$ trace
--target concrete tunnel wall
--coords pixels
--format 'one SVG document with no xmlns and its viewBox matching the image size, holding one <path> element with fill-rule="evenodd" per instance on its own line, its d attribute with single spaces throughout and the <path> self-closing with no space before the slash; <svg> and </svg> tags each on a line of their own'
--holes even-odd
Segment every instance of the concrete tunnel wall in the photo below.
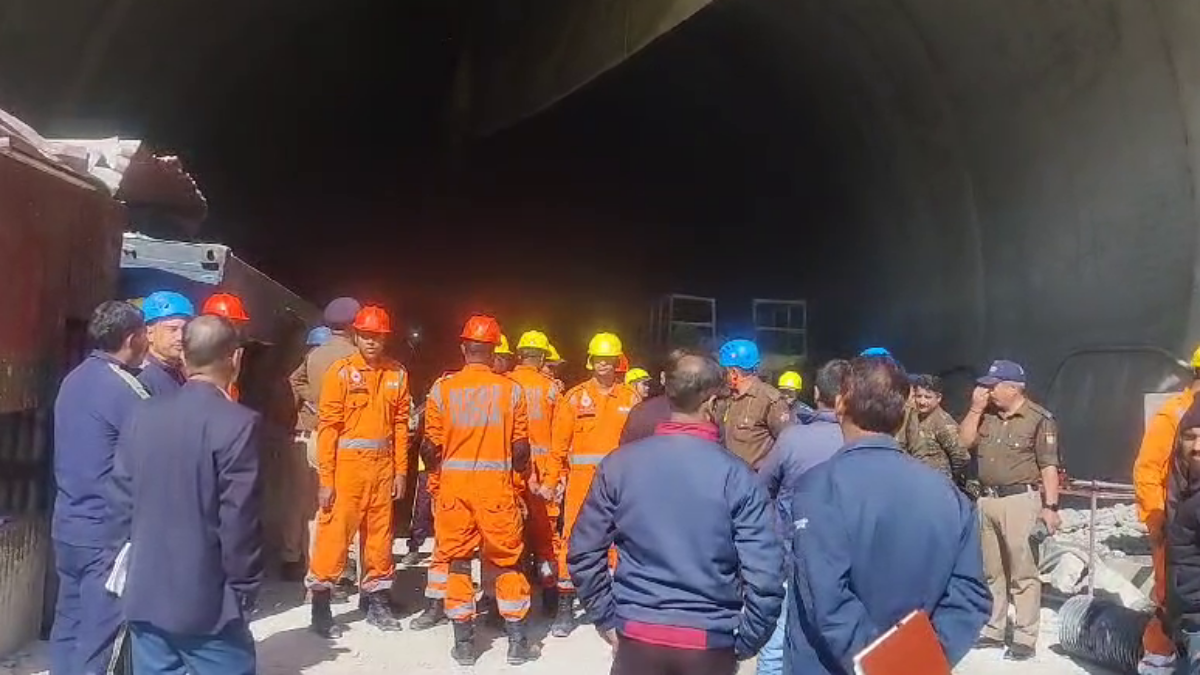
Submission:
<svg viewBox="0 0 1200 675">
<path fill-rule="evenodd" d="M 775 107 L 774 121 L 792 119 L 811 130 L 764 130 L 795 151 L 795 170 L 820 186 L 820 196 L 805 188 L 747 191 L 741 197 L 742 225 L 770 227 L 792 222 L 820 233 L 810 237 L 792 276 L 810 300 L 814 347 L 835 350 L 877 341 L 894 346 L 913 367 L 932 370 L 960 365 L 980 366 L 1000 355 L 1024 361 L 1041 384 L 1064 356 L 1079 346 L 1118 343 L 1154 344 L 1183 354 L 1200 335 L 1200 315 L 1195 306 L 1197 232 L 1194 164 L 1200 77 L 1200 6 L 1180 0 L 1074 0 L 1066 2 L 913 0 L 722 0 L 704 10 L 587 89 L 616 89 L 625 69 L 637 71 L 643 61 L 671 61 L 657 84 L 625 99 L 627 108 L 672 105 L 680 117 L 731 115 L 730 106 Z M 716 67 L 691 77 L 709 85 L 683 93 L 675 79 L 703 67 L 716 39 L 753 51 L 756 70 L 721 74 Z M 690 34 L 705 36 L 674 56 L 664 55 Z M 711 139 L 694 139 L 700 149 Z"/>
</svg>

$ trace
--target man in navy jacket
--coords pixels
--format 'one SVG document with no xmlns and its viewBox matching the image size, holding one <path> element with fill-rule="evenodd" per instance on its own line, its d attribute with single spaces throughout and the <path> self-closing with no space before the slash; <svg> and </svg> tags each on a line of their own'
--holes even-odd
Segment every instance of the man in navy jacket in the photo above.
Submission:
<svg viewBox="0 0 1200 675">
<path fill-rule="evenodd" d="M 923 609 L 929 616 L 950 662 L 955 664 L 970 650 L 990 614 L 991 598 L 983 572 L 978 520 L 974 507 L 948 478 L 901 451 L 893 435 L 902 423 L 909 384 L 904 370 L 891 358 L 861 357 L 853 360 L 836 405 L 846 445 L 830 459 L 806 473 L 797 484 L 792 506 L 794 563 L 787 640 L 787 673 L 843 675 L 854 672 L 853 657 L 912 611 Z"/>
<path fill-rule="evenodd" d="M 107 542 L 105 485 L 112 468 L 119 432 L 135 405 L 150 395 L 137 380 L 135 366 L 141 363 L 148 347 L 142 311 L 128 303 L 114 301 L 101 304 L 92 314 L 87 331 L 95 350 L 63 380 L 54 408 L 54 469 L 57 490 L 52 529 L 59 588 L 51 637 L 51 672 L 55 675 L 98 675 L 105 672 L 121 621 L 119 603 L 103 588 L 110 564 Z"/>
<path fill-rule="evenodd" d="M 680 357 L 666 377 L 666 394 L 672 406 L 671 420 L 659 425 L 656 435 L 621 447 L 602 462 L 569 542 L 568 566 L 579 597 L 603 637 L 616 647 L 613 674 L 624 675 L 685 672 L 697 675 L 733 675 L 738 660 L 755 655 L 771 634 L 782 606 L 782 546 L 776 533 L 768 497 L 747 464 L 717 443 L 718 431 L 712 419 L 713 401 L 725 384 L 722 369 L 709 356 Z M 610 577 L 607 554 L 614 544 L 619 555 L 614 575 Z"/>
<path fill-rule="evenodd" d="M 236 327 L 223 317 L 208 315 L 190 321 L 184 332 L 184 360 L 190 379 L 177 391 L 154 397 L 135 409 L 122 434 L 112 478 L 113 545 L 132 544 L 123 599 L 133 647 L 134 672 L 141 674 L 188 672 L 194 675 L 253 675 L 255 668 L 254 646 L 247 621 L 262 579 L 262 544 L 259 524 L 257 414 L 231 400 L 227 390 L 236 378 L 241 354 Z"/>
</svg>

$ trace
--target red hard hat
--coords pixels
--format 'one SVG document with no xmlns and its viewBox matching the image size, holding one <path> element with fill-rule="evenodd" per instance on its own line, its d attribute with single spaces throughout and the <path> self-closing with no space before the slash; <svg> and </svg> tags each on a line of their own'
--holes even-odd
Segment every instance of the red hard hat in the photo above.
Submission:
<svg viewBox="0 0 1200 675">
<path fill-rule="evenodd" d="M 460 337 L 465 340 L 496 345 L 501 342 L 501 329 L 497 321 L 492 317 L 484 315 L 473 315 L 466 323 Z"/>
<path fill-rule="evenodd" d="M 242 301 L 237 296 L 227 293 L 216 293 L 208 298 L 203 305 L 201 314 L 205 314 L 221 316 L 233 321 L 249 321 L 250 319 L 244 308 Z"/>
<path fill-rule="evenodd" d="M 353 327 L 357 330 L 365 332 L 386 334 L 391 332 L 390 320 L 389 316 L 385 310 L 377 306 L 369 305 L 361 308 L 356 315 Z"/>
<path fill-rule="evenodd" d="M 615 373 L 624 373 L 628 372 L 630 368 L 630 364 L 627 358 L 623 352 L 619 357 L 618 363 L 615 369 Z"/>
</svg>

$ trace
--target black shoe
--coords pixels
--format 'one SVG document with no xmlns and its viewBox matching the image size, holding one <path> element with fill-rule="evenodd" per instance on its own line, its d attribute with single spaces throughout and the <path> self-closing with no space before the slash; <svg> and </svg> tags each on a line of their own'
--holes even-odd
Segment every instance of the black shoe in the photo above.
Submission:
<svg viewBox="0 0 1200 675">
<path fill-rule="evenodd" d="M 440 599 L 431 599 L 428 606 L 422 612 L 422 613 L 411 621 L 409 626 L 410 630 L 417 631 L 426 630 L 445 623 L 449 620 L 444 611 L 444 601 Z"/>
<path fill-rule="evenodd" d="M 303 582 L 307 572 L 307 565 L 303 562 L 283 562 L 280 567 L 280 576 L 283 581 L 288 582 Z"/>
<path fill-rule="evenodd" d="M 1035 648 L 1030 646 L 1025 645 L 1013 644 L 1008 649 L 1004 656 L 1005 660 L 1017 662 L 1021 662 L 1029 660 L 1035 656 L 1036 652 Z"/>
<path fill-rule="evenodd" d="M 507 655 L 507 663 L 511 665 L 520 665 L 536 659 L 540 656 L 539 650 L 530 644 L 526 629 L 526 623 L 523 619 L 518 621 L 505 621 L 505 629 L 509 641 Z"/>
<path fill-rule="evenodd" d="M 402 630 L 402 623 L 395 615 L 391 606 L 389 595 L 387 591 L 377 591 L 366 595 L 366 623 L 386 632 L 394 632 Z"/>
<path fill-rule="evenodd" d="M 997 648 L 1002 649 L 1006 647 L 1006 643 L 1002 640 L 999 640 L 985 636 L 981 636 L 974 645 L 974 648 L 979 649 L 988 649 Z"/>
<path fill-rule="evenodd" d="M 422 559 L 420 551 L 410 551 L 402 557 L 400 561 L 403 566 L 410 567 L 414 567 L 419 565 Z"/>
<path fill-rule="evenodd" d="M 552 636 L 560 638 L 566 637 L 576 628 L 576 622 L 574 616 L 574 595 L 567 593 L 560 593 L 556 616 L 553 622 L 550 630 Z"/>
<path fill-rule="evenodd" d="M 311 600 L 311 630 L 322 637 L 328 639 L 339 638 L 342 634 L 342 629 L 334 620 L 332 615 L 329 590 L 313 590 Z"/>
<path fill-rule="evenodd" d="M 472 622 L 468 621 L 453 622 L 454 637 L 454 645 L 450 656 L 460 665 L 465 666 L 471 666 L 475 664 L 477 657 L 474 644 L 474 627 Z"/>
</svg>

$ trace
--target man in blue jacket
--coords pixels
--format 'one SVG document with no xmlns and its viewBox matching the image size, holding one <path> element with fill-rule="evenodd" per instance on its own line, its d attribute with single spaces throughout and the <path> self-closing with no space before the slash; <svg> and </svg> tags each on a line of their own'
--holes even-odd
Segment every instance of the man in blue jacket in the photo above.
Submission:
<svg viewBox="0 0 1200 675">
<path fill-rule="evenodd" d="M 603 637 L 615 648 L 613 675 L 646 675 L 684 673 L 691 675 L 733 675 L 738 660 L 753 656 L 769 638 L 782 606 L 782 547 L 774 528 L 768 498 L 748 464 L 720 446 L 711 408 L 724 386 L 724 372 L 711 357 L 691 355 L 680 358 L 666 377 L 666 393 L 672 409 L 671 419 L 659 425 L 655 435 L 621 447 L 602 462 L 569 542 L 568 567 L 579 597 Z M 613 577 L 608 571 L 608 551 L 615 544 L 619 556 Z"/>
<path fill-rule="evenodd" d="M 846 444 L 833 457 L 806 473 L 797 484 L 792 506 L 794 563 L 787 635 L 787 673 L 844 675 L 854 672 L 853 659 L 860 651 L 915 609 L 928 613 L 950 663 L 957 663 L 971 648 L 988 619 L 992 601 L 983 571 L 978 520 L 974 507 L 947 477 L 901 451 L 893 435 L 902 423 L 910 383 L 904 370 L 892 359 L 860 357 L 852 361 L 836 407 Z"/>
<path fill-rule="evenodd" d="M 157 291 L 147 296 L 141 306 L 146 321 L 149 344 L 149 350 L 138 379 L 152 396 L 174 391 L 181 387 L 186 379 L 183 372 L 182 355 L 183 329 L 187 322 L 195 316 L 194 305 L 181 294 L 170 291 Z"/>
<path fill-rule="evenodd" d="M 86 332 L 95 350 L 65 378 L 59 390 L 54 411 L 54 469 L 57 490 L 52 529 L 59 588 L 51 637 L 51 672 L 55 675 L 99 675 L 105 673 L 121 620 L 119 602 L 103 588 L 111 561 L 107 548 L 105 484 L 112 468 L 119 432 L 135 404 L 150 396 L 136 378 L 136 366 L 142 362 L 148 346 L 142 311 L 127 302 L 104 302 L 93 313 Z"/>
<path fill-rule="evenodd" d="M 791 507 L 793 495 L 797 484 L 805 473 L 834 455 L 844 443 L 841 429 L 834 408 L 836 400 L 849 367 L 849 361 L 838 359 L 827 363 L 818 370 L 814 387 L 814 395 L 818 407 L 812 414 L 784 430 L 759 471 L 759 479 L 776 505 L 777 527 L 790 560 Z M 787 614 L 785 606 L 771 638 L 761 651 L 757 663 L 757 675 L 782 675 L 784 657 Z"/>
<path fill-rule="evenodd" d="M 258 489 L 257 414 L 231 400 L 228 389 L 237 377 L 241 355 L 237 328 L 224 317 L 206 315 L 190 321 L 184 332 L 184 361 L 190 378 L 178 391 L 154 397 L 133 411 L 122 433 L 111 483 L 112 546 L 130 543 L 123 601 L 132 641 L 134 672 L 140 675 L 187 673 L 194 675 L 255 675 L 255 651 L 248 621 L 263 575 Z"/>
</svg>

